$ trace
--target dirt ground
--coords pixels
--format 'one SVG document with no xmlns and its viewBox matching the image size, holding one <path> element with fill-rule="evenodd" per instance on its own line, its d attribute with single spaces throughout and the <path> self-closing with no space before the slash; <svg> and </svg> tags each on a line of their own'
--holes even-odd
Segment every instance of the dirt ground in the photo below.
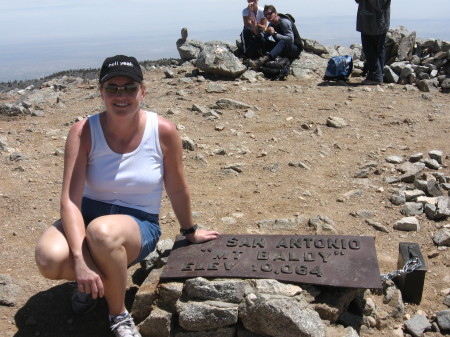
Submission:
<svg viewBox="0 0 450 337">
<path fill-rule="evenodd" d="M 323 85 L 320 79 L 300 80 L 292 76 L 283 82 L 259 81 L 255 83 L 232 81 L 218 81 L 227 91 L 222 93 L 207 93 L 208 81 L 180 81 L 184 74 L 175 69 L 176 79 L 166 79 L 162 70 L 146 71 L 149 87 L 144 108 L 160 113 L 177 125 L 182 136 L 187 136 L 197 144 L 194 151 L 185 150 L 185 167 L 190 186 L 196 220 L 201 226 L 216 229 L 222 233 L 313 234 L 313 229 L 307 226 L 297 228 L 295 232 L 279 230 L 264 232 L 256 224 L 261 220 L 288 218 L 298 215 L 308 217 L 323 215 L 333 220 L 340 235 L 374 235 L 381 274 L 396 270 L 399 242 L 417 242 L 420 246 L 428 268 L 421 305 L 406 304 L 405 313 L 411 317 L 419 311 L 426 313 L 430 321 L 436 311 L 448 309 L 443 303 L 443 290 L 450 287 L 450 249 L 438 250 L 432 240 L 433 234 L 449 221 L 439 223 L 429 220 L 423 215 L 418 216 L 421 228 L 419 232 L 402 232 L 393 229 L 393 224 L 402 217 L 399 207 L 391 204 L 388 199 L 398 184 L 390 185 L 385 182 L 386 177 L 400 174 L 384 159 L 391 155 L 409 156 L 422 151 L 426 157 L 430 150 L 444 151 L 444 168 L 439 171 L 450 177 L 450 148 L 450 95 L 438 92 L 427 94 L 398 85 L 371 87 L 357 85 L 362 79 L 351 79 L 349 84 Z M 0 306 L 0 336 L 109 336 L 106 320 L 107 309 L 104 302 L 89 316 L 77 317 L 70 310 L 70 295 L 74 285 L 69 282 L 46 280 L 39 274 L 34 262 L 34 246 L 42 231 L 59 217 L 59 198 L 62 178 L 64 141 L 70 126 L 77 118 L 100 112 L 102 105 L 95 88 L 81 87 L 64 92 L 61 105 L 43 106 L 43 117 L 0 118 L 0 137 L 8 144 L 9 150 L 1 153 L 0 180 L 0 274 L 9 274 L 22 290 L 14 307 Z M 254 116 L 245 116 L 247 109 L 221 110 L 220 119 L 210 120 L 191 109 L 193 104 L 211 106 L 221 98 L 230 98 L 254 105 Z M 165 196 L 161 213 L 162 238 L 175 238 L 179 228 Z M 353 214 L 361 209 L 374 212 L 373 220 L 387 227 L 390 233 L 378 231 Z M 368 162 L 377 162 L 378 174 L 370 174 L 368 178 L 354 178 L 354 174 Z M 329 116 L 344 118 L 349 125 L 340 129 L 325 126 Z M 392 336 L 392 328 L 402 325 L 402 318 L 384 331 L 371 330 L 370 336 Z M 129 304 L 136 289 L 132 282 L 136 268 L 130 270 Z M 232 174 L 224 168 L 231 165 L 241 165 L 243 172 Z M 12 151 L 20 152 L 25 158 L 19 161 L 10 161 Z M 310 169 L 289 166 L 290 162 L 304 162 Z M 361 190 L 352 197 L 346 198 L 347 192 Z M 441 336 L 437 333 L 428 332 L 425 336 Z"/>
</svg>

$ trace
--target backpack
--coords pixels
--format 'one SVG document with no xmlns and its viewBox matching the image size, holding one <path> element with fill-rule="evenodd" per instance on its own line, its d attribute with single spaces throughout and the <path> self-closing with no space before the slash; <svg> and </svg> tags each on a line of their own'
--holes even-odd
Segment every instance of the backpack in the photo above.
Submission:
<svg viewBox="0 0 450 337">
<path fill-rule="evenodd" d="M 277 56 L 274 60 L 267 62 L 259 68 L 262 73 L 263 73 L 266 78 L 279 81 L 281 80 L 285 80 L 288 75 L 289 75 L 291 62 L 288 58 L 284 57 Z"/>
<path fill-rule="evenodd" d="M 303 51 L 304 47 L 303 46 L 303 42 L 297 28 L 295 24 L 295 19 L 292 15 L 288 13 L 284 14 L 278 13 L 279 16 L 287 19 L 291 21 L 293 33 L 294 35 L 294 44 L 295 44 L 299 47 L 300 51 Z"/>
<path fill-rule="evenodd" d="M 335 56 L 331 58 L 328 62 L 324 78 L 324 80 L 332 80 L 336 81 L 341 80 L 347 81 L 347 80 L 351 73 L 353 68 L 353 61 L 351 55 L 344 55 L 342 56 Z"/>
</svg>

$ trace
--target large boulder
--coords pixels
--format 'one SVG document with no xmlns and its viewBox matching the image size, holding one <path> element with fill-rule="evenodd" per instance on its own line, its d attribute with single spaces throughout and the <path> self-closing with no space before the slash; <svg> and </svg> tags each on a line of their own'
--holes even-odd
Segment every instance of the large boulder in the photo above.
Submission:
<svg viewBox="0 0 450 337">
<path fill-rule="evenodd" d="M 201 50 L 195 63 L 198 68 L 203 71 L 209 73 L 221 76 L 228 78 L 236 78 L 243 74 L 247 69 L 237 57 L 230 51 L 222 46 L 218 45 L 212 45 L 208 44 L 210 45 L 205 45 L 203 49 Z"/>
</svg>

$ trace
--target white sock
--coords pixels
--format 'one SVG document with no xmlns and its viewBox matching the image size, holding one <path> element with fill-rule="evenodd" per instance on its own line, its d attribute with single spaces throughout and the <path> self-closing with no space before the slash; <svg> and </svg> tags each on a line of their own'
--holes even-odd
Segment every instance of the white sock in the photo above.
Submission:
<svg viewBox="0 0 450 337">
<path fill-rule="evenodd" d="M 109 315 L 109 319 L 111 322 L 115 322 L 118 321 L 128 315 L 128 311 L 126 309 L 124 312 L 118 315 L 114 316 Z"/>
</svg>

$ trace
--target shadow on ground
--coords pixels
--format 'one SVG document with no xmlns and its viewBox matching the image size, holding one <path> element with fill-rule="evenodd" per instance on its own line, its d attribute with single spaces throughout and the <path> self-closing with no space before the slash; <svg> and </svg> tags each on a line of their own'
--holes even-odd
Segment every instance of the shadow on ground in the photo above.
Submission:
<svg viewBox="0 0 450 337">
<path fill-rule="evenodd" d="M 107 305 L 105 299 L 100 299 L 95 309 L 89 313 L 83 316 L 76 315 L 72 312 L 71 305 L 71 296 L 75 288 L 75 283 L 69 282 L 38 293 L 31 297 L 17 312 L 15 316 L 15 321 L 18 331 L 13 337 L 32 337 L 36 336 L 43 337 L 112 337 L 107 320 L 108 314 Z M 135 293 L 135 289 L 130 289 L 127 293 L 127 304 L 131 303 Z"/>
</svg>

